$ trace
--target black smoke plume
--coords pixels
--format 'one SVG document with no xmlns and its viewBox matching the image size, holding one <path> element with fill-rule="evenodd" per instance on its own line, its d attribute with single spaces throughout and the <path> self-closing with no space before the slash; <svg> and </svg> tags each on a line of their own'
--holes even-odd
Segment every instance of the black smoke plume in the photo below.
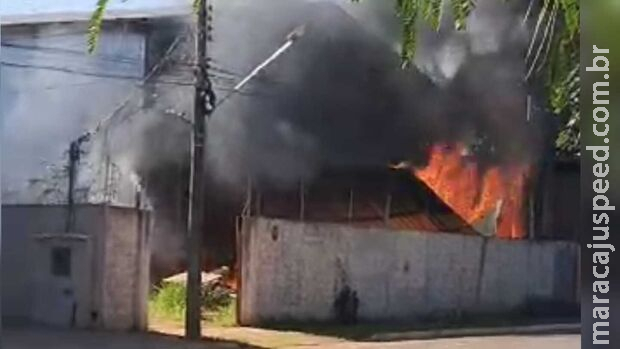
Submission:
<svg viewBox="0 0 620 349">
<path fill-rule="evenodd" d="M 371 31 L 364 25 L 364 17 L 353 17 L 334 2 L 271 0 L 258 3 L 251 1 L 215 2 L 214 42 L 210 45 L 218 97 L 226 95 L 235 84 L 279 47 L 293 29 L 305 24 L 305 33 L 294 46 L 248 84 L 244 90 L 221 105 L 208 122 L 207 169 L 212 185 L 209 197 L 217 196 L 224 207 L 233 209 L 249 178 L 263 186 L 285 187 L 295 185 L 301 180 L 310 181 L 324 170 L 336 168 L 353 170 L 387 166 L 391 163 L 406 161 L 416 167 L 425 167 L 431 145 L 464 143 L 481 167 L 535 162 L 543 144 L 545 115 L 536 109 L 540 96 L 533 94 L 528 105 L 529 88 L 523 81 L 525 70 L 523 59 L 528 33 L 521 20 L 524 9 L 495 1 L 479 1 L 465 32 L 444 26 L 438 33 L 421 27 L 415 65 L 403 70 L 398 51 L 393 45 L 399 38 Z M 159 221 L 166 222 L 160 236 L 174 229 L 180 239 L 185 231 L 186 192 L 188 177 L 190 126 L 183 121 L 171 121 L 165 118 L 149 124 L 134 160 L 136 171 L 145 181 Z M 210 231 L 220 231 L 205 244 L 219 249 L 230 242 L 234 221 L 212 209 Z M 175 88 L 183 93 L 168 102 L 180 101 L 181 116 L 190 117 L 192 88 Z M 163 243 L 160 253 L 169 254 L 168 243 Z M 391 18 L 386 26 L 392 28 L 398 19 Z M 184 55 L 191 55 L 192 45 L 188 45 Z M 181 126 L 171 128 L 170 122 Z"/>
<path fill-rule="evenodd" d="M 368 31 L 360 22 L 332 3 L 301 4 L 288 9 L 286 19 L 273 23 L 271 49 L 275 50 L 294 27 L 305 24 L 305 33 L 289 51 L 275 61 L 249 88 L 256 96 L 239 96 L 217 111 L 210 123 L 209 163 L 216 178 L 234 186 L 244 183 L 248 176 L 257 181 L 281 186 L 296 183 L 301 179 L 309 180 L 326 168 L 352 168 L 386 166 L 393 161 L 408 161 L 415 166 L 424 166 L 430 145 L 441 143 L 461 143 L 472 146 L 481 163 L 497 165 L 532 161 L 539 150 L 540 138 L 533 114 L 528 116 L 527 87 L 523 81 L 525 70 L 522 56 L 527 40 L 527 31 L 521 26 L 518 12 L 502 4 L 495 5 L 482 1 L 469 20 L 467 32 L 444 29 L 437 33 L 422 29 L 415 67 L 403 70 L 398 55 L 386 41 Z M 269 54 L 252 55 L 257 64 Z"/>
</svg>

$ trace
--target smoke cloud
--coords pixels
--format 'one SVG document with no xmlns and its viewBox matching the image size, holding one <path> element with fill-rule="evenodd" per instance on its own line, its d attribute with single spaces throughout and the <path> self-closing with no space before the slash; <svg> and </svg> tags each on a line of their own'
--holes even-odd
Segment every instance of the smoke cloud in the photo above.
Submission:
<svg viewBox="0 0 620 349">
<path fill-rule="evenodd" d="M 209 165 L 217 179 L 234 187 L 245 182 L 248 176 L 260 182 L 281 186 L 309 179 L 328 168 L 356 168 L 385 166 L 390 162 L 407 160 L 416 166 L 424 166 L 430 144 L 463 142 L 476 153 L 481 163 L 494 165 L 533 161 L 540 148 L 541 136 L 527 108 L 527 87 L 523 82 L 524 68 L 522 56 L 527 40 L 527 30 L 521 25 L 519 9 L 493 1 L 480 1 L 469 19 L 466 32 L 446 28 L 436 33 L 422 27 L 414 68 L 402 70 L 398 55 L 388 37 L 379 35 L 332 2 L 293 2 L 271 1 L 272 7 L 261 3 L 262 10 L 245 12 L 268 23 L 244 23 L 251 29 L 238 28 L 237 36 L 254 42 L 233 40 L 241 52 L 219 57 L 218 45 L 226 45 L 227 37 L 219 38 L 216 28 L 215 60 L 237 63 L 233 69 L 248 71 L 275 51 L 290 31 L 301 24 L 307 25 L 305 33 L 290 50 L 271 65 L 248 88 L 254 96 L 237 96 L 218 109 L 209 124 Z M 217 20 L 214 27 L 226 32 L 228 26 L 218 27 Z M 277 6 L 277 16 L 267 14 Z"/>
<path fill-rule="evenodd" d="M 407 161 L 418 167 L 425 166 L 431 145 L 462 143 L 467 145 L 479 163 L 486 166 L 534 162 L 543 144 L 545 115 L 534 108 L 528 113 L 527 100 L 530 89 L 523 81 L 524 72 L 523 57 L 529 29 L 521 25 L 522 7 L 491 0 L 480 0 L 468 21 L 466 32 L 444 27 L 438 32 L 420 28 L 415 66 L 402 70 L 398 50 L 400 35 L 399 23 L 390 1 L 367 1 L 353 5 L 347 0 L 318 1 L 262 0 L 214 0 L 213 42 L 209 46 L 215 90 L 219 98 L 229 93 L 234 85 L 281 46 L 293 29 L 305 24 L 305 33 L 289 50 L 248 84 L 244 89 L 219 107 L 208 122 L 207 166 L 220 195 L 241 193 L 248 177 L 265 186 L 287 187 L 303 179 L 309 181 L 326 169 L 358 169 L 382 167 L 394 162 Z M 104 160 L 96 154 L 107 154 L 126 172 L 139 176 L 155 209 L 156 229 L 154 236 L 155 252 L 162 264 L 181 259 L 189 173 L 190 126 L 186 120 L 192 117 L 192 78 L 193 44 L 189 34 L 155 81 L 143 90 L 143 108 L 117 125 L 112 125 L 104 143 L 102 137 L 94 141 L 93 164 Z M 110 108 L 110 100 L 121 100 L 134 82 L 121 82 L 87 90 L 90 96 L 106 95 L 114 98 L 85 98 L 83 94 L 63 97 L 68 101 L 59 107 L 67 110 L 83 104 L 98 108 L 84 107 L 85 122 L 67 121 L 60 137 L 50 146 L 48 134 L 41 135 L 46 124 L 32 123 L 30 147 L 46 148 L 45 155 L 61 153 L 64 147 Z M 191 23 L 176 23 L 159 29 L 160 43 L 154 43 L 154 51 L 165 51 L 175 34 Z M 4 112 L 25 109 L 19 115 L 46 115 L 45 111 L 25 99 L 11 98 L 13 105 L 3 103 Z M 2 145 L 5 164 L 18 143 L 16 138 Z M 5 131 L 19 121 L 15 115 L 3 120 Z M 15 84 L 26 75 L 9 79 L 10 84 Z M 21 173 L 32 173 L 40 169 L 24 168 Z M 534 94 L 531 104 L 535 106 L 540 96 Z M 37 152 L 23 147 L 23 152 Z"/>
<path fill-rule="evenodd" d="M 36 25 L 27 30 L 3 29 L 2 46 L 2 77 L 0 86 L 2 98 L 0 117 L 2 124 L 2 192 L 9 195 L 14 190 L 15 196 L 5 195 L 4 201 L 30 202 L 38 200 L 37 193 L 28 191 L 28 180 L 49 175 L 48 166 L 61 167 L 66 163 L 65 154 L 71 141 L 76 139 L 107 114 L 131 89 L 134 84 L 131 80 L 110 78 L 104 75 L 117 75 L 138 78 L 143 68 L 138 49 L 140 45 L 133 45 L 140 40 L 133 32 L 116 28 L 107 30 L 101 39 L 102 49 L 96 56 L 89 56 L 86 51 L 85 39 L 81 31 L 86 27 L 79 24 Z"/>
</svg>

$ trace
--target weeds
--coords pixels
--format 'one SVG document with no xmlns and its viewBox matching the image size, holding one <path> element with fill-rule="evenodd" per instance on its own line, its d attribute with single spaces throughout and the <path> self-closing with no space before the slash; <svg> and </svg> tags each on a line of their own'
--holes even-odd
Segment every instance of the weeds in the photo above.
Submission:
<svg viewBox="0 0 620 349">
<path fill-rule="evenodd" d="M 149 316 L 155 319 L 172 322 L 184 322 L 185 310 L 186 286 L 179 283 L 166 283 L 152 292 L 149 299 Z M 235 295 L 227 288 L 220 285 L 212 285 L 203 289 L 202 312 L 204 320 L 217 326 L 227 327 L 236 325 L 236 308 Z"/>
</svg>

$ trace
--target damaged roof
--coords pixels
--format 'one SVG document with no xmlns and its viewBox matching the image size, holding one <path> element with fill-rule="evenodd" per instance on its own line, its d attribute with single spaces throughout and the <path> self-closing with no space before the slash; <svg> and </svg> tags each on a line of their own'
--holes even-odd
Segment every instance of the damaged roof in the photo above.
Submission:
<svg viewBox="0 0 620 349">
<path fill-rule="evenodd" d="M 448 206 L 425 184 L 407 170 L 384 169 L 358 169 L 350 171 L 332 171 L 324 173 L 310 183 L 287 189 L 264 188 L 256 190 L 255 197 L 256 201 L 251 213 L 265 217 L 316 222 L 328 222 L 348 224 L 366 227 L 388 227 L 392 229 L 431 232 L 448 232 L 477 235 L 476 230 Z"/>
</svg>

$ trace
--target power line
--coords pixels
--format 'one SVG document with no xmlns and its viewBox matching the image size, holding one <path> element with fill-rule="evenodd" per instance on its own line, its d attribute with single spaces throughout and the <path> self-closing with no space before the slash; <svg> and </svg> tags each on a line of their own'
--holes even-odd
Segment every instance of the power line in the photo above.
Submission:
<svg viewBox="0 0 620 349">
<path fill-rule="evenodd" d="M 180 81 L 156 80 L 151 79 L 147 81 L 140 77 L 135 76 L 112 74 L 95 73 L 76 70 L 69 68 L 53 66 L 41 65 L 24 64 L 9 62 L 0 62 L 0 65 L 17 68 L 54 71 L 64 73 L 105 79 L 129 81 L 137 81 L 139 84 L 144 85 L 148 83 L 156 83 L 186 86 L 193 86 L 193 84 Z"/>
<path fill-rule="evenodd" d="M 208 59 L 209 69 L 212 71 L 216 71 L 216 72 L 237 77 L 240 78 L 244 76 L 240 73 L 236 72 L 220 66 L 216 61 L 212 59 Z M 184 66 L 190 68 L 195 68 L 195 63 L 191 62 L 181 61 L 170 61 L 174 64 L 178 66 Z"/>
<path fill-rule="evenodd" d="M 62 54 L 66 54 L 75 56 L 86 57 L 93 57 L 102 60 L 114 62 L 119 63 L 139 63 L 140 59 L 131 57 L 101 54 L 91 55 L 86 52 L 81 51 L 55 47 L 33 45 L 29 45 L 17 43 L 9 42 L 1 43 L 1 47 L 33 51 L 46 51 L 54 53 Z"/>
<path fill-rule="evenodd" d="M 36 69 L 54 71 L 64 73 L 81 75 L 94 77 L 114 79 L 123 80 L 135 80 L 139 81 L 143 79 L 137 76 L 124 75 L 116 74 L 106 74 L 83 71 L 77 70 L 70 68 L 48 65 L 40 65 L 17 63 L 13 62 L 1 61 L 0 64 L 4 66 L 27 69 Z"/>
<path fill-rule="evenodd" d="M 149 83 L 155 83 L 175 85 L 186 86 L 193 86 L 192 82 L 173 81 L 162 79 L 145 79 L 142 77 L 127 75 L 98 73 L 78 70 L 71 68 L 48 65 L 25 64 L 5 61 L 1 61 L 0 65 L 13 68 L 28 69 L 53 71 L 62 73 L 86 76 L 105 79 L 132 81 L 138 81 L 143 85 Z M 235 78 L 212 72 L 208 74 L 210 77 L 224 81 L 229 81 L 234 82 Z"/>
<path fill-rule="evenodd" d="M 153 66 L 147 75 L 140 82 L 139 86 L 142 86 L 150 79 L 155 75 L 172 54 L 176 48 L 185 37 L 188 34 L 189 30 L 186 30 L 178 35 L 172 42 L 162 57 L 157 64 Z M 120 112 L 128 105 L 130 101 L 134 99 L 134 94 L 140 91 L 135 90 L 134 89 L 134 93 L 132 93 L 121 103 L 105 118 L 99 121 L 92 131 L 90 131 L 87 133 L 95 134 L 99 132 L 102 128 L 106 127 L 106 124 L 110 122 L 119 115 Z"/>
<path fill-rule="evenodd" d="M 102 83 L 102 81 L 97 80 L 93 80 L 89 81 L 76 83 L 62 84 L 32 87 L 20 88 L 7 88 L 8 91 L 15 93 L 26 91 L 48 91 L 57 90 L 61 88 L 69 88 L 89 85 L 93 85 Z"/>
</svg>

